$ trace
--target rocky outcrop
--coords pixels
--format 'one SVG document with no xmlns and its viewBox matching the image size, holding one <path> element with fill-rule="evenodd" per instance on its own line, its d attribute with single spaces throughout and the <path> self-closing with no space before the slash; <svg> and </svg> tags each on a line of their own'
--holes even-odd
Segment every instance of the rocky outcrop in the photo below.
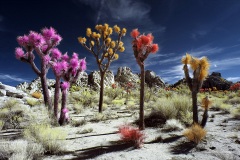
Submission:
<svg viewBox="0 0 240 160">
<path fill-rule="evenodd" d="M 146 70 L 145 73 L 145 80 L 146 84 L 150 87 L 165 87 L 165 84 L 163 80 L 158 76 L 157 76 L 155 72 L 148 70 Z"/>
<path fill-rule="evenodd" d="M 210 75 L 209 75 L 203 83 L 202 88 L 211 88 L 216 87 L 217 90 L 228 90 L 233 83 L 231 81 L 227 81 L 227 80 L 221 77 L 221 73 L 217 72 L 214 72 Z"/>
<path fill-rule="evenodd" d="M 76 82 L 74 83 L 78 86 L 83 87 L 87 87 L 88 85 L 88 74 L 85 72 L 81 72 Z"/>
<path fill-rule="evenodd" d="M 139 75 L 135 74 L 133 74 L 131 69 L 128 67 L 119 67 L 117 73 L 115 77 L 115 81 L 119 83 L 119 85 L 123 86 L 128 82 L 136 83 L 140 81 Z"/>
<path fill-rule="evenodd" d="M 37 91 L 41 91 L 41 81 L 39 77 L 35 79 L 29 83 L 25 82 L 22 83 L 16 86 L 16 88 L 29 93 L 31 94 Z M 53 91 L 51 90 L 53 90 L 55 84 L 55 80 L 53 79 L 49 79 L 48 78 L 47 83 L 49 87 L 49 88 L 53 88 L 49 90 Z"/>
<path fill-rule="evenodd" d="M 227 80 L 221 77 L 221 73 L 217 72 L 214 72 L 206 78 L 203 83 L 202 88 L 211 88 L 216 87 L 217 90 L 228 90 L 232 84 L 232 82 L 231 81 L 227 81 Z M 174 88 L 180 85 L 181 84 L 186 84 L 186 82 L 185 78 L 183 79 L 182 79 L 177 82 L 173 85 L 170 87 L 174 87 Z"/>
<path fill-rule="evenodd" d="M 92 88 L 92 89 L 96 90 L 100 89 L 100 79 L 101 79 L 100 75 L 100 71 L 95 71 L 91 72 L 88 76 L 88 86 L 89 84 Z M 114 82 L 115 84 L 114 78 L 114 74 L 110 71 L 106 71 L 104 81 L 104 87 L 111 86 Z"/>
<path fill-rule="evenodd" d="M 17 89 L 14 87 L 7 85 L 3 85 L 5 84 L 0 83 L 0 95 L 1 97 L 5 96 L 10 97 L 18 98 L 22 99 L 24 97 L 28 95 L 22 91 Z"/>
</svg>

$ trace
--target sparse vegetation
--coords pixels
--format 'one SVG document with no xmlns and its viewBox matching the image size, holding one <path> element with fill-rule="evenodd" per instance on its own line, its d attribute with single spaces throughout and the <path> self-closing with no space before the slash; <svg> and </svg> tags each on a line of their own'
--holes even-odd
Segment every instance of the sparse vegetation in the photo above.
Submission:
<svg viewBox="0 0 240 160">
<path fill-rule="evenodd" d="M 67 134 L 59 128 L 52 128 L 50 125 L 46 124 L 30 124 L 24 131 L 24 137 L 27 139 L 32 140 L 36 143 L 38 143 L 42 145 L 45 153 L 54 154 L 58 154 L 62 152 L 64 148 L 60 141 L 66 139 L 66 136 Z"/>
<path fill-rule="evenodd" d="M 184 131 L 183 134 L 188 140 L 193 142 L 197 144 L 206 136 L 206 130 L 201 127 L 200 125 L 195 123 L 196 124 L 194 124 L 189 128 Z"/>
</svg>

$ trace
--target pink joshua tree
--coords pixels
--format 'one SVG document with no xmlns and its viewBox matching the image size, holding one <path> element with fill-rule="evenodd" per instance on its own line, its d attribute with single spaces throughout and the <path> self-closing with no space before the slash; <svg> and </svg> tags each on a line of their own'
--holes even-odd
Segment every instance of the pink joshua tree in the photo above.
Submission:
<svg viewBox="0 0 240 160">
<path fill-rule="evenodd" d="M 67 91 L 72 83 L 76 81 L 79 76 L 79 73 L 85 70 L 86 70 L 86 63 L 85 58 L 79 60 L 78 55 L 79 54 L 73 53 L 72 57 L 69 62 L 67 70 L 63 72 L 62 77 L 64 80 L 65 81 L 61 84 L 62 94 L 62 101 L 61 114 L 59 120 L 59 124 L 62 125 L 66 122 L 70 121 L 69 120 L 69 116 L 65 116 L 69 114 L 66 113 L 67 107 L 66 108 L 67 100 Z M 62 59 L 64 59 L 63 57 Z"/>
<path fill-rule="evenodd" d="M 133 43 L 132 41 L 133 47 L 134 55 L 139 66 L 140 66 L 141 72 L 141 78 L 140 101 L 140 106 L 139 125 L 139 129 L 143 130 L 145 128 L 144 123 L 144 91 L 145 75 L 144 64 L 144 60 L 147 59 L 148 55 L 151 53 L 156 53 L 158 50 L 159 49 L 158 44 L 153 44 L 153 40 L 154 38 L 151 34 L 143 35 L 145 34 L 140 35 L 140 31 L 139 33 L 138 29 L 134 29 L 131 33 L 132 38 L 134 38 Z"/>
<path fill-rule="evenodd" d="M 45 105 L 48 106 L 48 109 L 51 110 L 52 106 L 50 97 L 48 91 L 47 81 L 46 76 L 50 66 L 49 63 L 50 59 L 51 59 L 49 55 L 54 53 L 55 47 L 60 43 L 62 39 L 60 35 L 58 35 L 54 28 L 50 27 L 51 28 L 46 28 L 42 29 L 41 33 L 38 33 L 34 31 L 30 31 L 28 35 L 25 35 L 17 37 L 17 41 L 20 46 L 15 49 L 15 52 L 16 58 L 22 61 L 30 64 L 34 72 L 40 77 L 42 86 Z M 40 70 L 34 62 L 35 58 L 34 50 L 40 58 L 41 62 Z M 23 50 L 24 48 L 25 52 Z"/>
</svg>

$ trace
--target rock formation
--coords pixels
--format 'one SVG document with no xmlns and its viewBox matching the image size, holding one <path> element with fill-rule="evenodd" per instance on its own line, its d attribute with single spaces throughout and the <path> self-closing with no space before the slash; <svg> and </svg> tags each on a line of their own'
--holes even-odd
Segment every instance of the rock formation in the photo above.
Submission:
<svg viewBox="0 0 240 160">
<path fill-rule="evenodd" d="M 140 81 L 139 75 L 135 74 L 133 74 L 131 69 L 128 67 L 119 67 L 117 73 L 115 77 L 115 81 L 118 83 L 119 83 L 120 86 L 123 86 L 128 82 L 136 83 Z"/>
<path fill-rule="evenodd" d="M 217 72 L 214 72 L 210 75 L 209 75 L 203 83 L 202 88 L 211 88 L 216 87 L 217 90 L 228 90 L 232 84 L 232 82 L 228 81 L 225 79 L 221 77 L 221 73 Z"/>
<path fill-rule="evenodd" d="M 157 76 L 155 72 L 148 70 L 146 70 L 145 73 L 145 81 L 149 87 L 165 87 L 165 84 L 163 80 L 158 76 Z"/>
<path fill-rule="evenodd" d="M 92 89 L 96 90 L 100 89 L 100 71 L 95 71 L 91 72 L 88 76 L 88 84 Z M 115 84 L 114 77 L 114 73 L 113 75 L 112 71 L 107 71 L 105 74 L 104 83 L 104 87 L 111 86 L 114 82 Z"/>
</svg>

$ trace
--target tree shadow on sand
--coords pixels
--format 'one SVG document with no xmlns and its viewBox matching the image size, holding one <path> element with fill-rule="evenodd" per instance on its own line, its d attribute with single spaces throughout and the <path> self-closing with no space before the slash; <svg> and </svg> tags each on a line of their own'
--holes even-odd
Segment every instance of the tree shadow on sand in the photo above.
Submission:
<svg viewBox="0 0 240 160">
<path fill-rule="evenodd" d="M 133 143 L 121 143 L 111 142 L 113 143 L 112 145 L 104 146 L 100 146 L 89 148 L 82 150 L 78 150 L 72 155 L 77 156 L 71 160 L 88 159 L 95 158 L 95 157 L 108 153 L 121 151 L 126 150 L 131 150 L 135 149 Z"/>
<path fill-rule="evenodd" d="M 197 146 L 197 144 L 193 142 L 184 142 L 182 143 L 181 143 L 171 147 L 171 153 L 176 154 L 186 154 L 190 152 L 191 150 Z"/>
<path fill-rule="evenodd" d="M 148 142 L 145 142 L 145 144 L 160 143 L 170 143 L 174 142 L 183 137 L 182 135 L 175 135 L 171 137 L 169 137 L 164 139 L 160 136 L 156 138 L 152 141 Z"/>
</svg>

